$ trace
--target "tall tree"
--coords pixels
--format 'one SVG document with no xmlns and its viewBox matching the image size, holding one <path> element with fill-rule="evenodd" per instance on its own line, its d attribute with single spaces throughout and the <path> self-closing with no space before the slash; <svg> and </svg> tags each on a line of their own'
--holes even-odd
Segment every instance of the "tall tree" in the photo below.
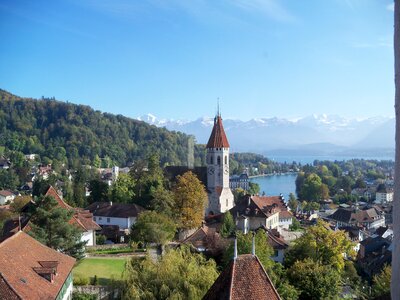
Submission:
<svg viewBox="0 0 400 300">
<path fill-rule="evenodd" d="M 344 231 L 333 231 L 330 229 L 328 224 L 322 221 L 318 221 L 317 225 L 308 228 L 305 234 L 295 241 L 293 246 L 288 250 L 285 256 L 285 265 L 289 266 L 293 265 L 296 261 L 310 258 L 323 265 L 327 265 L 339 272 L 341 272 L 345 265 L 345 259 L 343 254 L 350 256 L 354 255 L 351 242 L 348 239 Z"/>
<path fill-rule="evenodd" d="M 292 267 L 288 271 L 289 279 L 292 284 L 300 291 L 300 295 L 299 299 L 305 300 L 312 299 L 336 299 L 340 290 L 340 276 L 337 271 L 329 266 L 321 264 L 311 259 L 307 259 L 300 261 L 296 261 Z"/>
<path fill-rule="evenodd" d="M 236 226 L 232 215 L 228 210 L 224 215 L 223 220 L 220 231 L 221 236 L 225 238 L 226 238 L 232 235 L 235 231 Z"/>
<path fill-rule="evenodd" d="M 206 260 L 202 254 L 192 254 L 188 248 L 184 247 L 176 250 L 170 250 L 157 261 L 153 261 L 148 255 L 144 260 L 133 259 L 128 262 L 126 267 L 125 276 L 126 280 L 124 286 L 123 299 L 186 299 L 201 299 L 205 294 L 214 282 L 218 275 L 216 265 L 213 260 Z"/>
<path fill-rule="evenodd" d="M 192 229 L 200 226 L 203 219 L 207 197 L 204 185 L 201 182 L 193 173 L 189 171 L 180 176 L 177 177 L 177 183 L 173 190 L 175 203 L 174 209 L 174 213 L 177 219 L 178 227 L 183 230 Z"/>
<path fill-rule="evenodd" d="M 134 195 L 134 187 L 135 185 L 133 180 L 132 177 L 127 174 L 125 174 L 121 173 L 111 187 L 111 200 L 117 202 L 124 203 L 128 203 L 132 202 Z"/>
<path fill-rule="evenodd" d="M 154 243 L 163 245 L 174 237 L 176 229 L 176 227 L 174 223 L 171 219 L 164 215 L 153 211 L 147 211 L 142 213 L 138 217 L 137 222 L 132 226 L 131 237 L 134 241 L 139 242 L 150 243 Z"/>
<path fill-rule="evenodd" d="M 37 207 L 30 220 L 32 230 L 28 233 L 47 246 L 80 259 L 84 253 L 84 246 L 87 242 L 81 242 L 81 233 L 77 227 L 69 223 L 73 213 L 73 211 L 60 207 L 55 199 L 51 196 L 47 196 L 36 200 Z"/>
<path fill-rule="evenodd" d="M 393 240 L 394 246 L 392 266 L 393 270 L 391 287 L 392 299 L 400 299 L 400 222 L 400 0 L 395 0 L 394 23 L 394 48 L 395 70 L 395 85 L 396 89 L 395 94 L 395 104 L 396 126 L 396 133 L 395 140 L 396 138 L 395 163 L 395 194 L 393 206 L 394 239 Z"/>
</svg>

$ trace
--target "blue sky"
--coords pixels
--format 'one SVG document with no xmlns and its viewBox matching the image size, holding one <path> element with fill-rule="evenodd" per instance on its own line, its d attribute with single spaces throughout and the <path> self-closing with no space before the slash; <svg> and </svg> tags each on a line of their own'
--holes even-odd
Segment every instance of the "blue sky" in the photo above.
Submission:
<svg viewBox="0 0 400 300">
<path fill-rule="evenodd" d="M 42 95 L 76 103 L 86 104 L 100 110 L 135 117 L 148 113 L 164 118 L 189 119 L 215 115 L 217 98 L 220 98 L 223 117 L 247 120 L 256 117 L 296 117 L 319 113 L 337 114 L 349 117 L 364 117 L 380 115 L 392 116 L 394 99 L 392 35 L 393 31 L 393 2 L 389 0 L 128 0 L 66 0 L 62 1 L 2 0 L 0 4 L 0 87 L 18 95 L 38 98 Z"/>
</svg>

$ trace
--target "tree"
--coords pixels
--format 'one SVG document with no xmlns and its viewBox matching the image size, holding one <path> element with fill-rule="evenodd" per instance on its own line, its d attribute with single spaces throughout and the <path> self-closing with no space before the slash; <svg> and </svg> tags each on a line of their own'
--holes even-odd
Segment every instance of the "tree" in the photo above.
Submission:
<svg viewBox="0 0 400 300">
<path fill-rule="evenodd" d="M 293 211 L 296 211 L 299 203 L 298 202 L 298 201 L 293 193 L 290 193 L 289 196 L 288 204 L 289 208 Z"/>
<path fill-rule="evenodd" d="M 206 202 L 207 202 L 207 196 L 204 185 L 201 182 L 191 171 L 185 173 L 181 176 L 177 176 L 177 182 L 173 190 L 174 196 L 174 214 L 176 217 L 178 223 L 178 227 L 183 230 L 192 229 L 200 226 L 202 222 L 204 214 Z"/>
<path fill-rule="evenodd" d="M 273 248 L 269 245 L 267 237 L 266 232 L 262 230 L 258 230 L 255 235 L 255 248 L 256 254 L 262 264 L 270 276 L 274 265 L 274 263 L 271 257 L 273 254 Z M 252 253 L 252 241 L 253 237 L 252 233 L 244 234 L 241 232 L 236 232 L 238 255 L 243 254 L 247 254 Z M 227 265 L 233 257 L 234 249 L 233 242 L 227 249 L 224 254 L 224 263 Z"/>
<path fill-rule="evenodd" d="M 301 198 L 306 200 L 313 201 L 318 201 L 322 199 L 324 197 L 326 197 L 326 190 L 327 189 L 323 188 L 323 184 L 321 179 L 317 174 L 313 173 L 309 174 L 304 181 L 303 185 L 301 188 L 300 195 L 301 193 Z"/>
<path fill-rule="evenodd" d="M 395 139 L 396 143 L 395 152 L 395 174 L 400 174 L 400 5 L 399 0 L 395 0 L 394 17 L 394 48 L 395 70 L 395 105 L 396 127 Z M 393 220 L 393 227 L 394 235 L 398 237 L 393 240 L 394 246 L 392 266 L 393 268 L 391 292 L 392 299 L 400 299 L 400 239 L 398 238 L 400 234 L 400 176 L 395 176 L 395 188 L 393 206 L 393 216 L 397 216 Z"/>
<path fill-rule="evenodd" d="M 15 213 L 20 213 L 22 208 L 31 201 L 31 197 L 29 196 L 17 196 L 10 205 L 11 210 Z"/>
<path fill-rule="evenodd" d="M 173 216 L 174 199 L 174 195 L 171 191 L 166 189 L 162 186 L 158 186 L 152 189 L 151 190 L 151 195 L 153 199 L 151 200 L 150 204 L 150 208 L 158 212 L 168 216 L 171 217 Z"/>
<path fill-rule="evenodd" d="M 288 271 L 289 282 L 294 285 L 300 293 L 299 299 L 332 299 L 336 297 L 340 290 L 340 274 L 334 269 L 327 265 L 324 265 L 309 258 L 295 262 L 292 267 Z"/>
<path fill-rule="evenodd" d="M 152 260 L 149 256 L 142 260 L 132 259 L 127 264 L 125 274 L 126 280 L 124 286 L 123 299 L 201 299 L 205 294 L 214 282 L 218 275 L 216 265 L 213 260 L 206 260 L 202 254 L 192 254 L 186 246 L 176 250 L 170 250 L 157 261 Z"/>
<path fill-rule="evenodd" d="M 74 257 L 79 258 L 83 257 L 84 251 L 84 246 L 87 242 L 81 242 L 81 233 L 77 227 L 69 223 L 70 220 L 73 214 L 73 210 L 68 210 L 59 206 L 57 201 L 51 196 L 36 199 L 37 206 L 30 220 L 32 230 L 29 231 L 29 234 L 42 243 L 49 247 Z"/>
<path fill-rule="evenodd" d="M 224 215 L 223 220 L 220 231 L 221 236 L 225 238 L 229 237 L 230 236 L 234 233 L 236 228 L 234 220 L 230 212 L 228 210 Z"/>
<path fill-rule="evenodd" d="M 390 294 L 390 283 L 392 275 L 392 269 L 389 265 L 385 265 L 381 272 L 377 275 L 373 276 L 372 292 L 374 296 L 374 297 L 378 297 L 388 295 Z M 396 299 L 394 298 L 392 297 L 392 299 Z"/>
<path fill-rule="evenodd" d="M 315 226 L 308 227 L 305 234 L 295 241 L 293 246 L 289 248 L 285 256 L 285 266 L 292 266 L 297 261 L 307 259 L 309 258 L 322 265 L 326 265 L 339 272 L 343 270 L 345 263 L 344 255 L 352 256 L 356 253 L 353 253 L 352 244 L 348 239 L 344 231 L 333 231 L 330 229 L 328 224 L 319 220 Z"/>
<path fill-rule="evenodd" d="M 176 227 L 174 223 L 171 219 L 164 215 L 153 211 L 147 211 L 141 213 L 138 217 L 137 222 L 132 226 L 131 231 L 131 236 L 132 240 L 136 242 L 153 243 L 163 245 L 174 237 L 176 231 Z"/>
<path fill-rule="evenodd" d="M 111 200 L 116 202 L 123 203 L 128 203 L 132 202 L 134 195 L 134 182 L 132 178 L 127 174 L 126 174 L 121 173 L 111 187 Z"/>
<path fill-rule="evenodd" d="M 249 182 L 249 194 L 254 195 L 255 195 L 259 194 L 260 190 L 260 188 L 259 184 L 253 182 Z"/>
<path fill-rule="evenodd" d="M 108 191 L 109 187 L 107 183 L 104 182 L 99 179 L 93 179 L 89 181 L 89 185 L 88 188 L 90 192 L 90 194 L 89 199 L 90 203 L 108 201 Z"/>
</svg>

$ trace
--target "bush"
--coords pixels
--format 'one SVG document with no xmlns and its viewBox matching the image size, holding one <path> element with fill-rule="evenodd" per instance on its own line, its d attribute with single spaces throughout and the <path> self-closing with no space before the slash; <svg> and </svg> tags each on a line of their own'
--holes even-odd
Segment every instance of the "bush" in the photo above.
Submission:
<svg viewBox="0 0 400 300">
<path fill-rule="evenodd" d="M 106 240 L 106 237 L 103 235 L 96 235 L 96 244 L 99 245 L 104 245 Z"/>
<path fill-rule="evenodd" d="M 72 300 L 96 300 L 97 298 L 97 296 L 95 295 L 84 293 L 74 292 L 72 296 Z"/>
<path fill-rule="evenodd" d="M 92 283 L 92 285 L 98 285 L 98 278 L 96 274 L 93 278 Z"/>
<path fill-rule="evenodd" d="M 290 230 L 292 231 L 296 231 L 300 229 L 301 229 L 301 225 L 299 221 L 294 217 L 292 219 L 292 223 L 289 227 Z"/>
<path fill-rule="evenodd" d="M 89 281 L 90 282 L 88 277 L 76 276 L 73 279 L 73 284 L 77 286 L 80 286 L 89 285 Z"/>
</svg>

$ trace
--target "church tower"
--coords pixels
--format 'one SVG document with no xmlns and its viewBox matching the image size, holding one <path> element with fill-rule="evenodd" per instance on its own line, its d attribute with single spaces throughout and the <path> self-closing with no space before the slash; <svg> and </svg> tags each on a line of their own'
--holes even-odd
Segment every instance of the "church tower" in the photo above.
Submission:
<svg viewBox="0 0 400 300">
<path fill-rule="evenodd" d="M 223 127 L 221 115 L 218 113 L 214 120 L 214 124 L 212 132 L 207 145 L 207 154 L 206 158 L 207 162 L 207 185 L 209 192 L 209 200 L 208 207 L 205 214 L 214 214 L 223 213 L 234 206 L 234 198 L 229 186 L 229 149 L 230 147 Z"/>
</svg>

